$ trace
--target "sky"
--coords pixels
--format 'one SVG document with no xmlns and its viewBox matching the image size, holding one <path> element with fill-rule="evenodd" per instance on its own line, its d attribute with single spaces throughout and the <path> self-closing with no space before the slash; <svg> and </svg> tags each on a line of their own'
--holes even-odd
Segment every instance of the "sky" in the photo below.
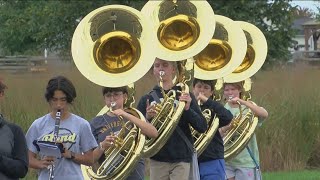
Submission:
<svg viewBox="0 0 320 180">
<path fill-rule="evenodd" d="M 303 8 L 307 8 L 312 10 L 317 13 L 318 12 L 320 11 L 317 10 L 317 6 L 320 7 L 320 1 L 304 0 L 294 0 L 289 3 L 294 6 L 297 5 L 298 5 Z"/>
</svg>

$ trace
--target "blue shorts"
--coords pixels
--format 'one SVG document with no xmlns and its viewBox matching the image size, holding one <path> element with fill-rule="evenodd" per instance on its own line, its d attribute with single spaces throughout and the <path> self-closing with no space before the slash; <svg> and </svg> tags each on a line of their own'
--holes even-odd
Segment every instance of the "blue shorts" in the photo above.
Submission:
<svg viewBox="0 0 320 180">
<path fill-rule="evenodd" d="M 200 178 L 202 180 L 224 180 L 226 179 L 225 168 L 225 163 L 224 159 L 216 159 L 218 160 L 214 160 L 205 162 L 199 164 Z"/>
</svg>

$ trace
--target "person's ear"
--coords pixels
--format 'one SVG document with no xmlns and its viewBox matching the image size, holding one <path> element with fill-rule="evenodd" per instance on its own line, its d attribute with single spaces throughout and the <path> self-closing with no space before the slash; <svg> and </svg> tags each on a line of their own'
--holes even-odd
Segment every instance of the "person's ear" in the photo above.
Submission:
<svg viewBox="0 0 320 180">
<path fill-rule="evenodd" d="M 128 98 L 128 94 L 124 93 L 126 94 L 123 94 L 124 105 L 126 103 Z"/>
<path fill-rule="evenodd" d="M 212 89 L 210 92 L 210 96 L 211 96 L 215 93 L 214 92 Z"/>
</svg>

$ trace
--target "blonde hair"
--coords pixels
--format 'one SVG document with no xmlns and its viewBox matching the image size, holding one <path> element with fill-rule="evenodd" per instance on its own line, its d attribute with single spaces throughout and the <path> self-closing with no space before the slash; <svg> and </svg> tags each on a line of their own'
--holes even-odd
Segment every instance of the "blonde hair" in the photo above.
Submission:
<svg viewBox="0 0 320 180">
<path fill-rule="evenodd" d="M 238 82 L 232 83 L 225 83 L 223 84 L 223 88 L 224 90 L 225 86 L 230 85 L 234 87 L 240 91 L 242 92 L 244 88 L 243 87 L 244 82 L 242 81 Z"/>
<path fill-rule="evenodd" d="M 244 90 L 244 86 L 243 88 L 244 82 L 245 81 L 239 81 L 241 82 L 229 83 L 224 83 L 223 86 L 223 91 L 227 85 L 230 85 L 234 87 L 239 90 L 240 94 L 239 92 L 239 98 L 243 98 L 242 97 Z M 224 99 L 226 102 L 227 98 L 226 100 L 227 97 L 225 97 Z"/>
</svg>

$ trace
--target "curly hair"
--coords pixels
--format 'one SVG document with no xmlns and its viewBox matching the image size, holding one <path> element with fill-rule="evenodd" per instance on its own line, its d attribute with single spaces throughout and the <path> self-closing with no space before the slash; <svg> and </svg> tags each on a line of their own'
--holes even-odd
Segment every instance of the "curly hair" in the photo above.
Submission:
<svg viewBox="0 0 320 180">
<path fill-rule="evenodd" d="M 56 90 L 60 90 L 66 95 L 67 101 L 68 103 L 72 103 L 73 101 L 76 97 L 76 91 L 74 86 L 70 80 L 63 76 L 56 76 L 58 77 L 53 77 L 53 78 L 49 80 L 46 88 L 45 97 L 48 103 L 51 99 L 52 99 Z"/>
</svg>

